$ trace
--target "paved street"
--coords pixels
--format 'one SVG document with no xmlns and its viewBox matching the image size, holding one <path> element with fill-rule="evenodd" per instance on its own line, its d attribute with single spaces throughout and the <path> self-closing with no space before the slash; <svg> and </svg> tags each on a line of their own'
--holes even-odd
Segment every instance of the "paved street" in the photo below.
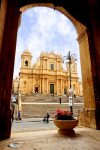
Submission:
<svg viewBox="0 0 100 150">
<path fill-rule="evenodd" d="M 47 130 L 32 132 L 27 132 L 12 133 L 11 138 L 7 140 L 0 141 L 0 150 L 11 150 L 15 149 L 20 150 L 57 150 L 55 149 L 60 150 L 100 150 L 100 132 L 94 129 L 87 128 L 83 127 L 76 127 L 75 130 L 75 136 L 62 135 L 58 134 L 58 131 L 56 130 Z M 17 147 L 14 147 L 15 146 Z"/>
<path fill-rule="evenodd" d="M 22 120 L 16 121 L 15 119 L 12 125 L 12 131 L 11 138 L 7 141 L 1 142 L 0 145 L 1 150 L 9 150 L 12 148 L 8 146 L 11 145 L 17 145 L 16 149 L 17 148 L 19 150 L 48 150 L 50 149 L 55 150 L 56 148 L 59 150 L 68 150 L 66 149 L 75 150 L 99 150 L 99 146 L 100 140 L 99 141 L 100 134 L 98 131 L 93 129 L 81 127 L 82 126 L 77 126 L 75 129 L 75 133 L 76 133 L 74 137 L 68 136 L 67 135 L 65 136 L 58 134 L 58 130 L 54 124 L 52 119 L 51 117 L 49 123 L 47 123 L 43 122 L 42 113 L 44 117 L 44 115 L 47 110 L 46 109 L 46 108 L 50 110 L 50 115 L 52 118 L 51 114 L 53 110 L 54 111 L 59 108 L 61 109 L 66 108 L 68 107 L 68 103 L 66 103 L 64 97 L 62 104 L 60 104 L 55 100 L 49 97 L 50 98 L 47 98 L 45 97 L 44 101 L 38 98 L 40 97 L 38 96 L 35 97 L 39 99 L 38 100 L 34 98 L 34 99 L 32 102 L 33 97 L 31 97 L 30 101 L 27 97 L 27 100 L 22 102 L 23 109 L 24 115 L 33 115 L 34 117 L 29 118 L 29 117 L 26 116 L 25 119 L 23 116 Z M 75 99 L 74 108 L 73 106 L 74 115 L 78 113 L 77 112 L 78 110 L 82 110 L 84 105 L 83 102 L 82 98 Z M 35 116 L 35 114 L 40 115 L 42 118 L 36 117 Z"/>
<path fill-rule="evenodd" d="M 49 123 L 43 122 L 43 119 L 41 118 L 28 118 L 26 119 L 21 120 L 17 121 L 15 119 L 12 125 L 12 131 L 13 133 L 18 132 L 25 132 L 36 131 L 49 130 L 56 129 L 56 127 L 55 127 L 53 122 L 51 117 Z"/>
</svg>

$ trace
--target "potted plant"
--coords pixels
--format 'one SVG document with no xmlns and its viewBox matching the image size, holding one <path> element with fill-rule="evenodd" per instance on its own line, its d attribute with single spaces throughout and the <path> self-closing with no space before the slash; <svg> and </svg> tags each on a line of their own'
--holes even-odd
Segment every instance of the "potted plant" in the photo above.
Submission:
<svg viewBox="0 0 100 150">
<path fill-rule="evenodd" d="M 72 112 L 64 110 L 58 110 L 57 109 L 56 114 L 54 118 L 54 124 L 59 128 L 58 133 L 63 134 L 75 134 L 75 131 L 73 130 L 78 124 L 79 120 L 73 116 Z"/>
</svg>

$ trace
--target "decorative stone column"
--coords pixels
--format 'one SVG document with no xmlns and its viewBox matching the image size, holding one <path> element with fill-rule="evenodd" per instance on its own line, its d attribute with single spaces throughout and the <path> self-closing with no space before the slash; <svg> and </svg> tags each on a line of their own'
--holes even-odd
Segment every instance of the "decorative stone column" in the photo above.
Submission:
<svg viewBox="0 0 100 150">
<path fill-rule="evenodd" d="M 62 78 L 61 80 L 61 96 L 62 94 Z"/>
<path fill-rule="evenodd" d="M 48 93 L 48 77 L 47 79 L 47 95 Z"/>
<path fill-rule="evenodd" d="M 57 91 L 56 92 L 58 96 L 58 79 L 56 79 L 57 83 L 56 81 L 56 89 Z"/>
<path fill-rule="evenodd" d="M 44 94 L 44 78 L 43 76 L 42 83 L 42 91 Z"/>
<path fill-rule="evenodd" d="M 32 92 L 35 93 L 35 76 L 33 76 L 33 79 L 32 90 L 33 88 Z"/>
<path fill-rule="evenodd" d="M 40 86 L 39 90 L 40 94 L 41 92 L 41 78 L 39 78 L 40 82 L 40 85 L 39 88 Z"/>
</svg>

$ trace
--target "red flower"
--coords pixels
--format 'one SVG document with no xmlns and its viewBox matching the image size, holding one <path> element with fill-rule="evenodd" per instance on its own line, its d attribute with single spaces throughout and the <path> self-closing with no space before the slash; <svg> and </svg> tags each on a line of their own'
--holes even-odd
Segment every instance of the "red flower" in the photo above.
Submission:
<svg viewBox="0 0 100 150">
<path fill-rule="evenodd" d="M 56 109 L 56 113 L 55 118 L 61 120 L 73 120 L 74 118 L 72 112 L 71 112 L 67 110 L 62 110 L 58 109 L 57 111 Z"/>
</svg>

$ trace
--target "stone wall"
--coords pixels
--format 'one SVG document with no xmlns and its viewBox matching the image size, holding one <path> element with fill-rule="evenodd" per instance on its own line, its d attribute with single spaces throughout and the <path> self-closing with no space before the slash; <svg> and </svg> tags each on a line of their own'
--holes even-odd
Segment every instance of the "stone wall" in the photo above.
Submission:
<svg viewBox="0 0 100 150">
<path fill-rule="evenodd" d="M 95 121 L 96 123 L 95 116 L 95 110 L 93 109 L 83 109 L 83 111 L 79 111 L 78 117 L 79 119 L 79 124 L 86 127 L 96 128 L 96 126 Z"/>
</svg>

